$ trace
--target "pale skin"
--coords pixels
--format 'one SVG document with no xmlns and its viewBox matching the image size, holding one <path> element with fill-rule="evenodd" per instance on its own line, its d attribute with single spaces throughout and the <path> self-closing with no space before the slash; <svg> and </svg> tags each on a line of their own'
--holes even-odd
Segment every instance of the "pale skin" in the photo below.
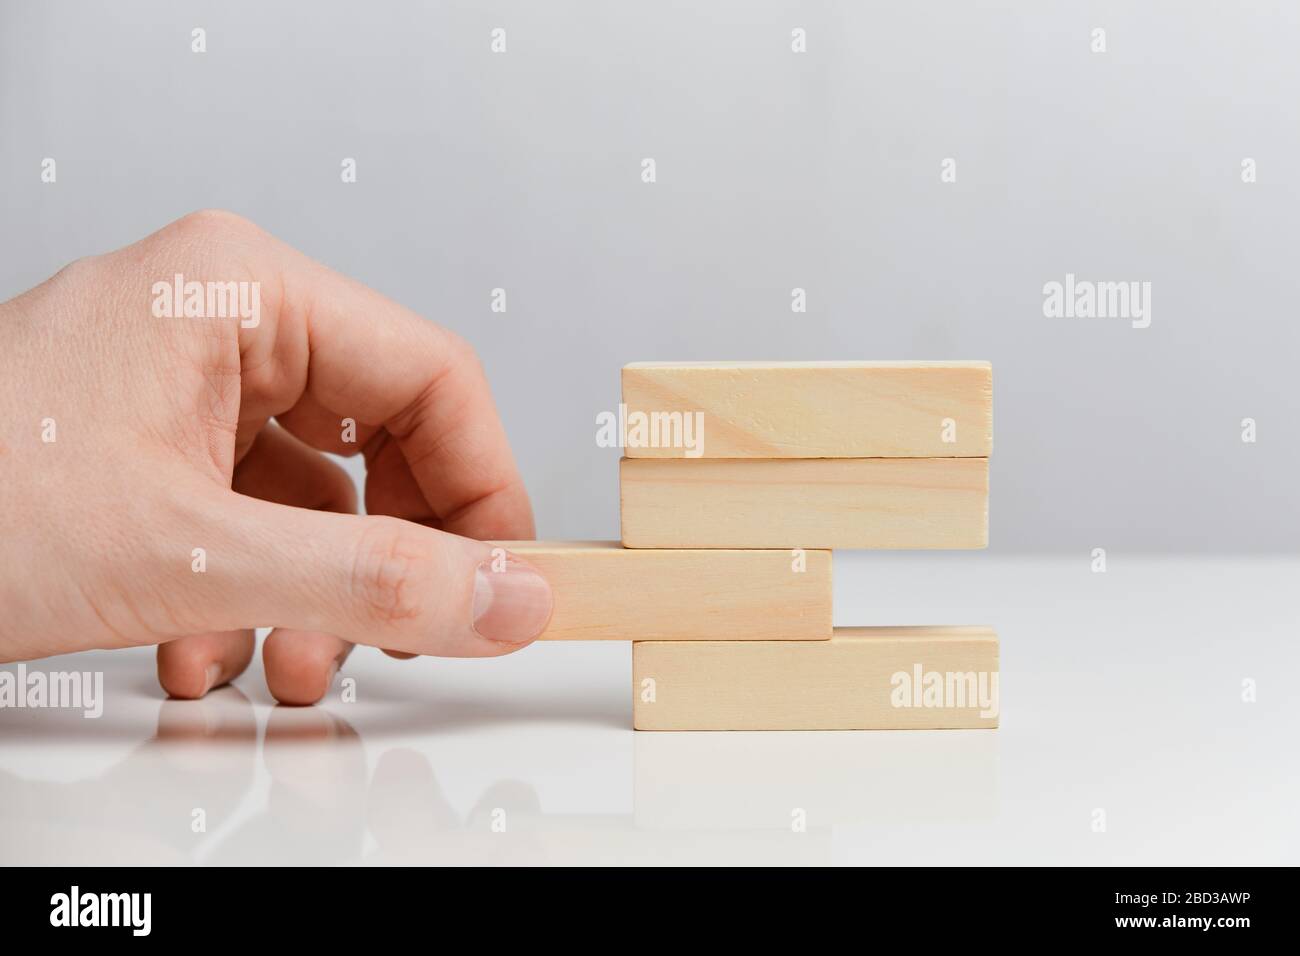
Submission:
<svg viewBox="0 0 1300 956">
<path fill-rule="evenodd" d="M 27 660 L 87 649 L 156 644 L 159 681 L 172 697 L 197 698 L 237 677 L 252 660 L 255 627 L 273 627 L 262 647 L 266 681 L 278 701 L 300 705 L 319 701 L 355 643 L 379 647 L 393 656 L 499 656 L 524 647 L 544 630 L 553 605 L 549 586 L 529 565 L 482 542 L 533 537 L 532 510 L 478 360 L 462 338 L 311 260 L 236 215 L 207 211 L 191 214 L 127 248 L 74 262 L 46 282 L 0 307 L 0 661 Z M 240 318 L 155 317 L 150 288 L 179 274 L 200 282 L 257 282 L 261 315 L 256 327 L 241 327 Z M 365 516 L 358 516 L 353 481 L 321 452 L 366 457 Z"/>
</svg>

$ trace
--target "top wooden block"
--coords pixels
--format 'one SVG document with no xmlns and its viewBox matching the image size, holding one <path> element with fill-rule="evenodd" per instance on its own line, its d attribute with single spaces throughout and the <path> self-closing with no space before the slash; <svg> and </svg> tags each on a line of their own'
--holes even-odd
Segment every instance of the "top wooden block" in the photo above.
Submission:
<svg viewBox="0 0 1300 956">
<path fill-rule="evenodd" d="M 989 457 L 992 443 L 992 368 L 988 362 L 952 361 L 948 362 L 753 362 L 631 363 L 622 369 L 622 392 L 626 413 L 626 456 L 632 458 L 808 458 Z M 695 432 L 679 427 L 686 413 L 700 413 L 691 419 Z"/>
</svg>

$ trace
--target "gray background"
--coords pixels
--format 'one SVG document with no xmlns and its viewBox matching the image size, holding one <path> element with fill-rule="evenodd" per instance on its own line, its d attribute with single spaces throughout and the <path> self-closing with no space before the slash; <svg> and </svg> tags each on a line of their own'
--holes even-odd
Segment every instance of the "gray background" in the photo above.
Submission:
<svg viewBox="0 0 1300 956">
<path fill-rule="evenodd" d="M 370 3 L 0 3 L 0 299 L 20 293 L 75 257 L 124 245 L 194 208 L 224 206 L 470 338 L 483 356 L 546 537 L 617 537 L 617 451 L 595 447 L 595 415 L 618 404 L 618 369 L 626 361 L 727 358 L 976 358 L 994 362 L 996 395 L 991 538 L 994 550 L 1294 551 L 1299 540 L 1296 239 L 1300 208 L 1300 4 L 1117 3 Z M 1124 320 L 1044 319 L 1041 286 L 1069 272 L 1086 279 L 1153 283 L 1153 325 L 1137 331 Z M 508 54 L 489 53 L 489 30 L 507 29 Z M 808 289 L 808 314 L 790 313 L 792 287 Z M 509 312 L 489 311 L 490 289 L 508 289 Z M 340 183 L 341 158 L 356 157 L 359 182 Z M 807 29 L 809 52 L 790 53 L 790 29 Z M 190 53 L 192 27 L 207 28 L 208 53 Z M 1090 30 L 1105 27 L 1109 52 L 1090 53 Z M 40 161 L 57 159 L 58 184 L 40 183 Z M 641 158 L 657 159 L 658 183 L 640 182 Z M 1242 444 L 1239 421 L 1257 419 L 1259 442 Z M 940 183 L 942 158 L 957 159 L 958 182 Z M 1259 182 L 1241 183 L 1240 161 L 1257 160 Z"/>
</svg>

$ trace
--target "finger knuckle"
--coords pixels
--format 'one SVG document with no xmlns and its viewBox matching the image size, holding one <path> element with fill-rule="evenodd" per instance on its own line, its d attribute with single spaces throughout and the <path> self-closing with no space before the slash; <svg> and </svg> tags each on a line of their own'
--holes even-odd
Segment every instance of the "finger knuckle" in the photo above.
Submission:
<svg viewBox="0 0 1300 956">
<path fill-rule="evenodd" d="M 450 330 L 445 330 L 447 336 L 445 351 L 449 366 L 461 371 L 467 371 L 482 372 L 481 360 L 473 345 L 460 334 Z"/>
<path fill-rule="evenodd" d="M 180 234 L 205 238 L 214 237 L 219 238 L 232 236 L 257 234 L 260 230 L 255 224 L 243 217 L 227 210 L 212 208 L 206 208 L 189 213 L 174 223 L 173 228 Z"/>
<path fill-rule="evenodd" d="M 430 556 L 413 529 L 398 519 L 376 517 L 369 520 L 358 545 L 352 579 L 353 593 L 368 624 L 402 630 L 415 627 L 425 620 L 430 610 L 427 583 Z"/>
<path fill-rule="evenodd" d="M 100 256 L 86 256 L 71 261 L 55 274 L 52 281 L 56 283 L 69 284 L 80 286 L 97 281 L 101 274 L 102 260 Z"/>
</svg>

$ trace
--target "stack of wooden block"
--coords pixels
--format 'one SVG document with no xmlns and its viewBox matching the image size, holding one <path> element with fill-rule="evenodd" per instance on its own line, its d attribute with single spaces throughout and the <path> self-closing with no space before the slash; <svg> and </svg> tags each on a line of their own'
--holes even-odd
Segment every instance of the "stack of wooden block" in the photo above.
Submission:
<svg viewBox="0 0 1300 956">
<path fill-rule="evenodd" d="M 537 566 L 554 586 L 556 608 L 545 638 L 632 640 L 634 726 L 641 730 L 965 728 L 997 726 L 998 642 L 991 629 L 980 627 L 832 627 L 832 549 L 980 549 L 987 544 L 988 457 L 991 447 L 991 367 L 981 362 L 639 363 L 624 367 L 619 429 L 626 456 L 620 464 L 622 542 L 506 542 L 506 546 Z"/>
</svg>

